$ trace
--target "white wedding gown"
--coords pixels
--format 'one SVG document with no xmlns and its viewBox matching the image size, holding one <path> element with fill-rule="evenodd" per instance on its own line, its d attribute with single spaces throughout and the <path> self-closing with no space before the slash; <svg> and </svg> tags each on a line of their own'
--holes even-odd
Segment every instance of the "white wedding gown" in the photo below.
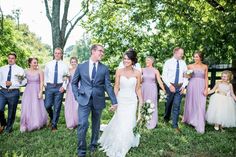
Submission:
<svg viewBox="0 0 236 157">
<path fill-rule="evenodd" d="M 137 79 L 134 77 L 127 78 L 124 76 L 120 76 L 120 89 L 117 96 L 118 103 L 118 107 L 114 115 L 109 123 L 104 130 L 104 131 L 98 142 L 99 142 L 101 146 L 101 150 L 105 151 L 107 156 L 112 157 L 125 157 L 125 156 L 131 147 L 137 147 L 139 144 L 139 137 L 134 135 L 133 132 L 133 128 L 135 127 L 136 123 L 137 100 L 136 92 L 135 91 Z"/>
</svg>

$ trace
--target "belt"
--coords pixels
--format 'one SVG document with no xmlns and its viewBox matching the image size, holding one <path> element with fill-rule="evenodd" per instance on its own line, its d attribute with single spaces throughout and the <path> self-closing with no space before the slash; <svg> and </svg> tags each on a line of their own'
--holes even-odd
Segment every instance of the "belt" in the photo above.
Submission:
<svg viewBox="0 0 236 157">
<path fill-rule="evenodd" d="M 18 90 L 20 89 L 16 88 L 13 89 L 0 87 L 0 91 L 1 90 L 9 92 L 17 90 Z"/>
<path fill-rule="evenodd" d="M 177 84 L 173 83 L 169 83 L 175 87 L 180 87 L 184 84 L 183 83 L 179 83 Z"/>
<path fill-rule="evenodd" d="M 216 93 L 220 94 L 221 95 L 227 96 L 227 93 L 226 93 L 222 91 L 217 91 Z"/>
<path fill-rule="evenodd" d="M 47 83 L 47 85 L 54 86 L 55 87 L 62 86 L 63 83 L 56 83 L 58 84 L 51 83 Z"/>
</svg>

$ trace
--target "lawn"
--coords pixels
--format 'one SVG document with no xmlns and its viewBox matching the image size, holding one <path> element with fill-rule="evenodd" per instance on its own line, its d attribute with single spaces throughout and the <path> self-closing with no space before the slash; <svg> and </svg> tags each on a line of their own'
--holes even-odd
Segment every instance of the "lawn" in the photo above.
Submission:
<svg viewBox="0 0 236 157">
<path fill-rule="evenodd" d="M 164 109 L 164 103 L 159 104 L 159 123 L 157 128 L 152 130 L 145 130 L 141 136 L 141 142 L 138 148 L 132 148 L 126 157 L 159 157 L 157 156 L 170 157 L 182 156 L 189 157 L 232 157 L 236 156 L 236 128 L 225 129 L 225 132 L 221 132 L 213 130 L 213 126 L 207 125 L 205 134 L 199 134 L 190 126 L 180 123 L 180 129 L 182 130 L 182 134 L 176 134 L 171 127 L 171 124 L 164 124 L 162 120 Z M 26 156 L 35 157 L 76 157 L 77 141 L 77 131 L 67 129 L 65 125 L 64 113 L 63 108 L 61 113 L 58 126 L 58 130 L 56 133 L 52 133 L 48 128 L 46 128 L 28 133 L 20 133 L 19 129 L 20 115 L 20 105 L 18 106 L 17 117 L 14 126 L 14 131 L 10 134 L 0 134 L 0 157 L 28 157 Z M 104 109 L 102 120 L 102 123 L 107 123 L 113 114 Z M 104 153 L 97 150 L 93 156 L 98 157 L 105 157 Z M 89 128 L 88 137 L 88 144 L 90 139 L 90 130 Z"/>
</svg>

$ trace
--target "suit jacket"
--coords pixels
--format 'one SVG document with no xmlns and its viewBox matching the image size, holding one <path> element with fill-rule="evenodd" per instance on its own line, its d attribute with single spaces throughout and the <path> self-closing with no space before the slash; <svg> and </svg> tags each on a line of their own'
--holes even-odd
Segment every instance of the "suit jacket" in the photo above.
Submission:
<svg viewBox="0 0 236 157">
<path fill-rule="evenodd" d="M 79 104 L 84 106 L 89 104 L 88 103 L 91 96 L 92 96 L 95 109 L 101 109 L 105 108 L 105 90 L 111 100 L 112 104 L 117 104 L 116 96 L 115 95 L 110 80 L 110 76 L 108 67 L 101 63 L 100 62 L 98 63 L 96 75 L 93 84 L 90 79 L 89 72 L 89 61 L 86 61 L 85 63 L 79 64 L 74 74 L 72 81 L 72 90 L 75 96 L 75 97 Z M 80 86 L 78 89 L 78 82 L 80 82 Z"/>
</svg>

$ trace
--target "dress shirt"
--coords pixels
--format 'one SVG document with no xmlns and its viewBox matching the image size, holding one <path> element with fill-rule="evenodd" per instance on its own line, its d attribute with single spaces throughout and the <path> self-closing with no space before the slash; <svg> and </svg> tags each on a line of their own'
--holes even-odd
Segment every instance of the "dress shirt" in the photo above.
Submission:
<svg viewBox="0 0 236 157">
<path fill-rule="evenodd" d="M 165 84 L 169 87 L 170 87 L 171 83 L 174 83 L 175 82 L 176 70 L 177 62 L 177 58 L 176 60 L 173 56 L 173 58 L 167 60 L 164 65 L 163 68 L 162 78 Z M 178 84 L 183 84 L 182 87 L 185 87 L 188 83 L 188 79 L 184 77 L 184 72 L 188 71 L 187 70 L 187 66 L 184 60 L 179 60 L 179 80 Z"/>
<path fill-rule="evenodd" d="M 90 80 L 92 80 L 92 73 L 93 67 L 93 63 L 95 63 L 96 68 L 96 72 L 97 72 L 98 64 L 98 62 L 93 62 L 90 58 L 89 61 L 89 72 Z M 96 77 L 96 76 L 95 75 L 95 77 Z"/>
<path fill-rule="evenodd" d="M 12 66 L 11 76 L 11 80 L 9 80 L 13 83 L 12 84 L 8 89 L 17 89 L 21 86 L 25 85 L 27 81 L 25 78 L 20 84 L 20 82 L 16 76 L 17 75 L 24 75 L 25 77 L 25 73 L 23 69 L 23 68 L 20 67 L 15 64 L 10 66 Z M 11 65 L 6 65 L 0 68 L 0 86 L 3 88 L 7 88 L 6 85 L 7 77 L 9 69 L 9 66 Z"/>
<path fill-rule="evenodd" d="M 53 61 L 48 62 L 45 67 L 44 75 L 45 85 L 45 87 L 47 83 L 49 83 L 53 84 L 54 82 L 54 73 L 56 62 L 56 60 L 51 60 Z M 61 60 L 59 60 L 58 63 L 58 77 L 57 82 L 58 84 L 63 83 L 62 87 L 63 87 L 65 90 L 69 81 L 63 81 L 63 75 L 68 74 L 69 74 L 68 66 Z"/>
<path fill-rule="evenodd" d="M 142 70 L 141 65 L 139 63 L 135 63 L 137 64 L 133 65 L 133 68 L 140 71 L 141 73 Z M 124 68 L 124 66 L 123 61 L 119 63 L 118 69 Z"/>
</svg>

